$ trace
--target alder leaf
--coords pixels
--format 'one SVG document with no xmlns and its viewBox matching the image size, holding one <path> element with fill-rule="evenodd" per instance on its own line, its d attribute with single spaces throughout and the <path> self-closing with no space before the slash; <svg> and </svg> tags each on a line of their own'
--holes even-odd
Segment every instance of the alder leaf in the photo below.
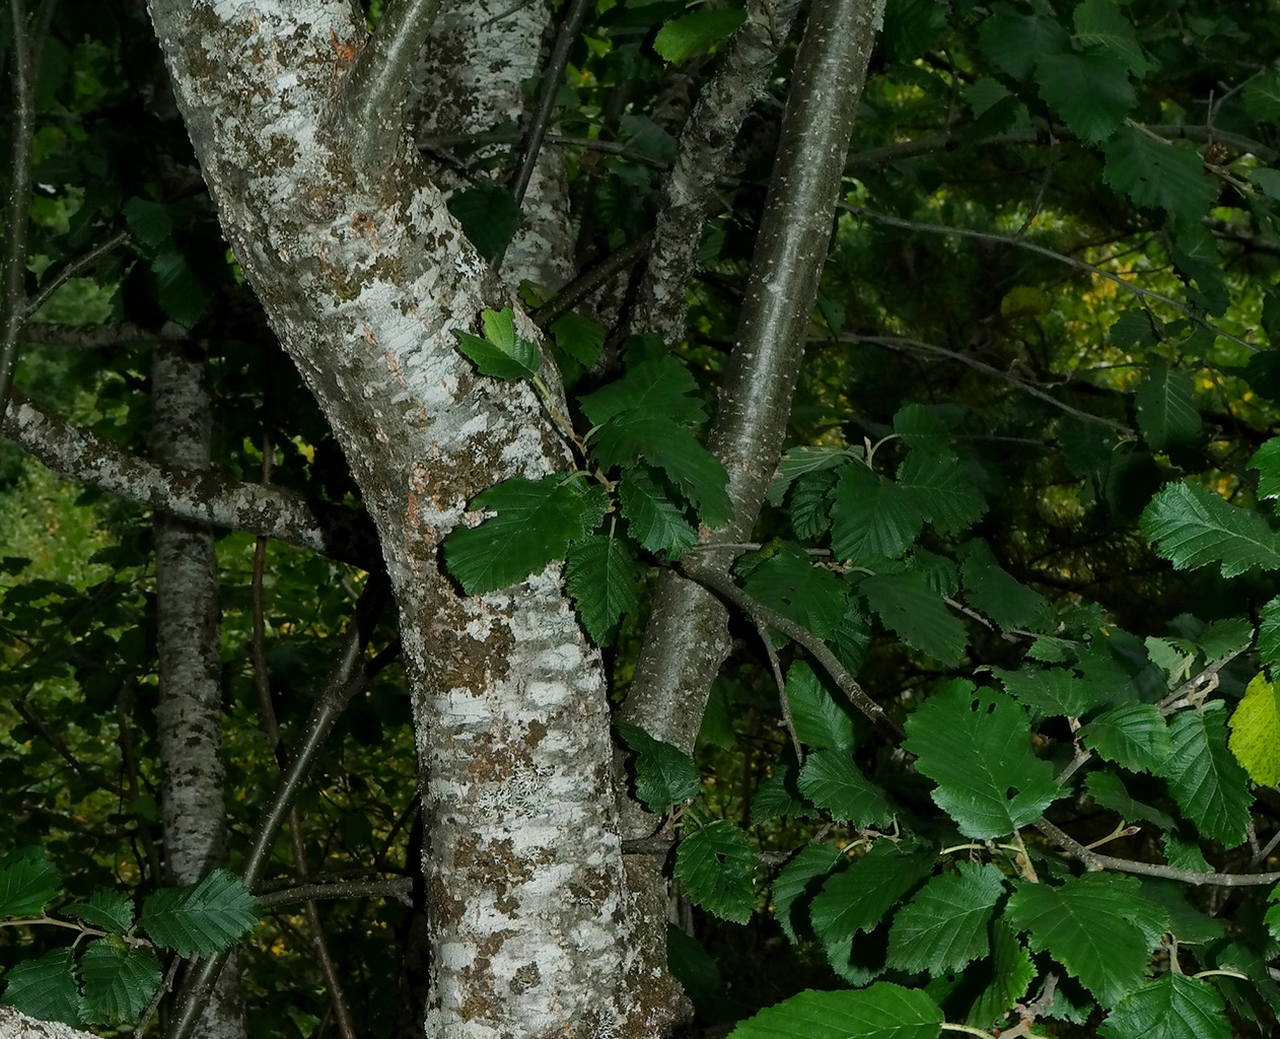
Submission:
<svg viewBox="0 0 1280 1039">
<path fill-rule="evenodd" d="M 943 600 L 922 577 L 912 573 L 874 575 L 864 578 L 857 587 L 885 627 L 901 636 L 907 644 L 949 666 L 957 666 L 962 659 L 967 639 L 963 622 L 950 611 Z"/>
<path fill-rule="evenodd" d="M 828 569 L 816 565 L 799 549 L 790 545 L 782 545 L 757 563 L 757 557 L 745 559 L 739 564 L 739 571 L 744 574 L 743 589 L 751 598 L 794 621 L 822 639 L 831 638 L 848 610 L 848 591 L 843 581 Z"/>
<path fill-rule="evenodd" d="M 1017 887 L 1006 908 L 1005 917 L 1017 930 L 1029 933 L 1032 950 L 1048 953 L 1083 983 L 1104 1006 L 1114 1006 L 1143 983 L 1149 955 L 1169 921 L 1166 910 L 1142 896 L 1138 879 L 1110 873 L 1090 873 L 1068 879 L 1061 885 L 1022 883 Z"/>
<path fill-rule="evenodd" d="M 620 511 L 627 521 L 629 534 L 647 550 L 654 553 L 663 552 L 676 558 L 687 548 L 696 543 L 698 534 L 685 518 L 683 511 L 648 468 L 641 466 L 627 469 L 623 474 L 619 486 Z"/>
<path fill-rule="evenodd" d="M 594 535 L 576 543 L 569 549 L 565 570 L 566 585 L 587 633 L 596 644 L 604 644 L 620 618 L 638 607 L 637 583 L 641 574 L 623 540 L 602 535 Z"/>
<path fill-rule="evenodd" d="M 754 878 L 759 866 L 759 856 L 751 847 L 745 834 L 730 822 L 718 819 L 682 839 L 676 850 L 675 875 L 681 882 L 683 892 L 690 901 L 716 916 L 735 923 L 747 924 L 755 908 Z"/>
<path fill-rule="evenodd" d="M 915 493 L 876 473 L 860 462 L 842 468 L 836 486 L 832 511 L 832 550 L 839 558 L 857 560 L 898 557 L 912 544 L 922 528 L 924 521 Z"/>
<path fill-rule="evenodd" d="M 997 919 L 991 925 L 991 959 L 986 963 L 992 979 L 973 1004 L 967 1017 L 967 1024 L 988 1030 L 997 1025 L 1003 1026 L 1005 1016 L 1025 994 L 1036 974 L 1036 969 L 1026 948 L 1005 921 Z"/>
<path fill-rule="evenodd" d="M 1280 667 L 1280 595 L 1267 603 L 1260 609 L 1257 642 L 1257 649 L 1264 665 L 1275 675 Z"/>
<path fill-rule="evenodd" d="M 1139 425 L 1148 444 L 1154 452 L 1193 445 L 1199 437 L 1202 429 L 1202 421 L 1195 404 L 1192 380 L 1187 373 L 1158 360 L 1151 362 L 1147 376 L 1137 389 L 1135 397 Z"/>
<path fill-rule="evenodd" d="M 90 943 L 81 957 L 80 966 L 84 982 L 84 1001 L 89 1017 L 99 1024 L 133 1023 L 149 1005 L 162 980 L 161 970 L 155 956 L 149 951 L 128 946 L 119 937 L 109 937 Z"/>
<path fill-rule="evenodd" d="M 1261 786 L 1274 786 L 1280 783 L 1280 689 L 1266 679 L 1265 675 L 1259 674 L 1251 681 L 1229 722 L 1230 731 L 1229 748 L 1254 782 Z"/>
<path fill-rule="evenodd" d="M 987 543 L 982 540 L 974 540 L 965 544 L 960 551 L 966 602 L 990 618 L 1003 630 L 1019 629 L 1042 630 L 1049 620 L 1051 611 L 1047 600 L 1039 593 L 1023 584 L 999 566 Z"/>
<path fill-rule="evenodd" d="M 1170 752 L 1170 735 L 1165 721 L 1155 704 L 1130 703 L 1116 706 L 1100 714 L 1079 731 L 1079 736 L 1087 746 L 1103 757 L 1133 771 L 1154 771 L 1160 768 Z"/>
<path fill-rule="evenodd" d="M 1089 144 L 1098 144 L 1108 139 L 1121 126 L 1137 100 L 1126 69 L 1107 52 L 1099 49 L 1084 52 L 1047 55 L 1036 63 L 1036 77 L 1040 94 L 1077 137 Z"/>
<path fill-rule="evenodd" d="M 38 957 L 20 962 L 9 968 L 4 977 L 6 983 L 0 1003 L 8 1004 L 31 1017 L 46 1021 L 56 1021 L 78 1028 L 84 1025 L 84 1004 L 80 994 L 72 950 L 68 947 L 48 951 Z"/>
<path fill-rule="evenodd" d="M 797 737 L 803 744 L 816 749 L 846 750 L 852 747 L 855 739 L 855 727 L 853 718 L 833 697 L 807 662 L 797 661 L 791 665 L 786 674 L 785 688 Z"/>
<path fill-rule="evenodd" d="M 115 933 L 125 933 L 133 926 L 134 908 L 132 900 L 123 893 L 104 889 L 94 893 L 87 902 L 70 904 L 61 910 L 62 914 L 80 919 L 91 926 Z"/>
<path fill-rule="evenodd" d="M 909 495 L 921 517 L 941 534 L 956 534 L 969 527 L 986 513 L 986 504 L 981 492 L 977 490 L 958 458 L 949 453 L 918 448 L 911 451 L 898 470 L 897 482 Z"/>
<path fill-rule="evenodd" d="M 704 52 L 733 33 L 746 20 L 746 11 L 731 9 L 699 10 L 667 22 L 662 26 L 654 40 L 653 48 L 666 62 L 679 63 Z"/>
<path fill-rule="evenodd" d="M 937 1039 L 944 1016 L 931 997 L 922 990 L 905 988 L 886 982 L 879 982 L 858 991 L 806 991 L 763 1010 L 739 1024 L 729 1035 L 728 1039 Z"/>
<path fill-rule="evenodd" d="M 804 906 L 800 904 L 800 899 L 811 898 L 821 886 L 817 881 L 826 876 L 844 854 L 838 846 L 821 843 L 809 843 L 791 858 L 775 878 L 771 887 L 771 898 L 775 918 L 791 942 L 797 943 L 804 926 L 797 923 L 797 916 Z"/>
<path fill-rule="evenodd" d="M 1280 437 L 1274 437 L 1263 443 L 1253 454 L 1247 464 L 1249 468 L 1259 471 L 1258 490 L 1258 497 L 1262 499 L 1272 499 L 1280 497 Z"/>
<path fill-rule="evenodd" d="M 645 416 L 660 416 L 686 426 L 697 426 L 708 417 L 702 401 L 696 394 L 698 387 L 689 370 L 671 355 L 662 355 L 631 365 L 621 378 L 579 399 L 583 412 L 594 427 L 629 413 Z"/>
<path fill-rule="evenodd" d="M 924 971 L 936 975 L 959 971 L 973 960 L 989 954 L 988 931 L 994 908 L 1003 896 L 1005 888 L 1003 875 L 994 866 L 960 862 L 955 872 L 933 877 L 895 917 L 889 935 L 888 966 L 912 973 Z"/>
<path fill-rule="evenodd" d="M 513 312 L 509 307 L 501 311 L 483 310 L 481 316 L 485 337 L 481 338 L 459 329 L 454 329 L 453 333 L 458 342 L 457 349 L 472 361 L 482 374 L 504 380 L 527 379 L 537 375 L 541 362 L 541 355 L 537 345 L 521 338 L 515 333 Z"/>
<path fill-rule="evenodd" d="M 1103 1021 L 1099 1033 L 1102 1039 L 1231 1039 L 1232 1035 L 1222 998 L 1209 982 L 1171 971 L 1127 995 Z"/>
<path fill-rule="evenodd" d="M 219 868 L 214 870 L 194 886 L 161 889 L 147 896 L 138 923 L 157 946 L 174 949 L 182 957 L 213 956 L 223 952 L 257 925 L 261 912 L 260 906 L 239 877 L 227 870 Z"/>
<path fill-rule="evenodd" d="M 470 504 L 470 509 L 492 511 L 497 513 L 474 528 L 457 527 L 444 542 L 444 556 L 449 569 L 469 596 L 507 587 L 545 569 L 551 561 L 564 558 L 570 545 L 583 537 L 600 522 L 607 503 L 602 491 L 561 472 L 533 481 L 522 478 L 509 479 L 479 494 Z"/>
<path fill-rule="evenodd" d="M 1088 774 L 1085 783 L 1088 793 L 1098 805 L 1118 813 L 1125 822 L 1149 822 L 1161 829 L 1168 830 L 1175 826 L 1175 820 L 1166 813 L 1133 798 L 1118 777 L 1109 772 L 1094 771 Z"/>
<path fill-rule="evenodd" d="M 1103 178 L 1114 190 L 1128 195 L 1137 206 L 1165 211 L 1174 224 L 1186 226 L 1196 224 L 1207 212 L 1216 195 L 1216 179 L 1205 175 L 1203 161 L 1195 149 L 1157 138 L 1149 132 L 1130 126 L 1120 128 L 1103 148 L 1106 156 Z"/>
<path fill-rule="evenodd" d="M 849 822 L 858 827 L 886 825 L 891 821 L 893 813 L 882 790 L 873 784 L 857 769 L 848 751 L 825 749 L 809 754 L 798 780 L 799 789 L 814 805 L 827 811 L 834 820 Z"/>
<path fill-rule="evenodd" d="M 917 756 L 916 769 L 936 783 L 932 799 L 953 818 L 963 835 L 981 839 L 1003 837 L 1034 821 L 1050 803 L 1063 793 L 1054 781 L 1052 764 L 1036 758 L 1031 748 L 1030 727 L 1024 710 L 1012 699 L 991 689 L 974 689 L 969 682 L 953 681 L 932 695 L 907 718 L 905 749 Z"/>
<path fill-rule="evenodd" d="M 619 734 L 633 753 L 633 762 L 636 778 L 636 794 L 651 812 L 663 813 L 669 806 L 683 802 L 695 796 L 701 785 L 698 771 L 692 759 L 678 748 L 670 744 L 656 739 L 634 724 L 619 722 L 617 726 Z"/>
<path fill-rule="evenodd" d="M 1212 563 L 1220 563 L 1222 577 L 1233 577 L 1255 568 L 1270 570 L 1280 568 L 1280 544 L 1275 533 L 1258 513 L 1231 505 L 1213 492 L 1185 483 L 1174 483 L 1167 486 L 1154 497 L 1142 514 L 1140 524 L 1143 535 L 1154 544 L 1159 555 L 1168 560 L 1179 570 L 1193 569 Z"/>
<path fill-rule="evenodd" d="M 45 857 L 43 850 L 36 846 L 24 846 L 10 852 L 0 859 L 0 920 L 17 917 L 38 916 L 43 914 L 47 905 L 57 896 L 61 881 L 60 873 Z"/>
<path fill-rule="evenodd" d="M 1252 800 L 1248 787 L 1248 776 L 1228 748 L 1224 704 L 1217 700 L 1202 707 L 1178 712 L 1170 725 L 1171 751 L 1157 773 L 1166 780 L 1171 794 L 1184 815 L 1208 837 L 1219 841 L 1227 848 L 1236 847 L 1245 840 Z"/>
<path fill-rule="evenodd" d="M 1102 48 L 1132 74 L 1141 78 L 1154 68 L 1153 64 L 1147 57 L 1137 40 L 1133 25 L 1114 0 L 1084 0 L 1076 6 L 1073 15 L 1076 41 L 1087 46 Z"/>
<path fill-rule="evenodd" d="M 978 33 L 982 49 L 996 65 L 1016 79 L 1028 79 L 1039 61 L 1046 56 L 1062 54 L 1071 50 L 1068 34 L 1053 15 L 1052 10 L 1042 7 L 1027 10 L 1025 5 L 1017 7 L 1001 2 L 992 5 L 990 14 L 981 20 Z"/>
<path fill-rule="evenodd" d="M 931 871 L 936 857 L 930 852 L 912 851 L 888 841 L 880 841 L 868 852 L 855 859 L 846 870 L 831 876 L 813 900 L 810 917 L 815 934 L 824 945 L 831 946 L 850 939 L 857 933 L 873 930 L 888 912 Z"/>
</svg>

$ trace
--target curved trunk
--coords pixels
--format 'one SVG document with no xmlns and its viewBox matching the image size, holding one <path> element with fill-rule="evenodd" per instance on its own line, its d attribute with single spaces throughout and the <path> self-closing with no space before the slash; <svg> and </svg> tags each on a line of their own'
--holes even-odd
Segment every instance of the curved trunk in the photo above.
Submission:
<svg viewBox="0 0 1280 1039">
<path fill-rule="evenodd" d="M 335 111 L 335 93 L 365 35 L 344 0 L 258 5 L 152 0 L 152 15 L 198 157 L 219 209 L 223 228 L 278 334 L 339 438 L 377 528 L 398 607 L 421 766 L 434 986 L 425 1024 L 429 1034 L 448 1038 L 652 1035 L 653 1001 L 633 979 L 632 925 L 609 775 L 609 715 L 599 654 L 585 640 L 562 590 L 558 566 L 505 592 L 463 598 L 437 565 L 439 543 L 467 514 L 467 499 L 496 481 L 513 476 L 538 477 L 573 464 L 529 386 L 481 379 L 455 349 L 450 328 L 472 328 L 479 310 L 507 302 L 451 217 L 405 136 L 386 162 L 364 163 Z M 520 334 L 537 339 L 534 325 L 518 314 Z"/>
</svg>

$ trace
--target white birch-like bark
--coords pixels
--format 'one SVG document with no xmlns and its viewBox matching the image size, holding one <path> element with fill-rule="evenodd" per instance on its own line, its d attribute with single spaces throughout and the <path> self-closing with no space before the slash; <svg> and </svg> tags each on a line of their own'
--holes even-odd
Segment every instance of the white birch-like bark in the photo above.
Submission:
<svg viewBox="0 0 1280 1039">
<path fill-rule="evenodd" d="M 353 161 L 352 134 L 336 116 L 336 97 L 365 32 L 346 0 L 152 0 L 151 13 L 189 131 L 228 239 L 285 347 L 330 421 L 376 522 L 399 610 L 423 782 L 433 980 L 425 1030 L 441 1039 L 652 1036 L 661 1015 L 632 951 L 632 926 L 610 780 L 609 718 L 599 653 L 586 643 L 562 589 L 557 566 L 505 592 L 463 599 L 437 565 L 440 541 L 455 525 L 480 518 L 465 511 L 468 498 L 498 480 L 517 475 L 535 478 L 573 464 L 529 386 L 480 378 L 455 348 L 451 328 L 474 328 L 479 310 L 507 302 L 445 208 L 406 135 L 390 160 L 365 169 Z M 537 339 L 537 329 L 521 314 L 520 333 Z"/>
<path fill-rule="evenodd" d="M 82 1031 L 61 1023 L 44 1021 L 29 1017 L 10 1006 L 0 1005 L 0 1039 L 99 1039 L 94 1034 Z"/>
<path fill-rule="evenodd" d="M 162 767 L 161 796 L 165 857 L 172 884 L 192 884 L 225 860 L 225 806 L 221 752 L 222 697 L 219 650 L 220 615 L 213 533 L 208 527 L 161 514 L 155 520 L 157 641 L 159 681 L 157 736 Z M 156 344 L 152 371 L 153 453 L 157 460 L 178 469 L 195 472 L 209 468 L 212 412 L 204 377 L 203 358 L 186 343 Z M 203 1010 L 197 1028 L 204 1039 L 244 1039 L 244 1007 L 235 971 L 224 971 Z"/>
</svg>

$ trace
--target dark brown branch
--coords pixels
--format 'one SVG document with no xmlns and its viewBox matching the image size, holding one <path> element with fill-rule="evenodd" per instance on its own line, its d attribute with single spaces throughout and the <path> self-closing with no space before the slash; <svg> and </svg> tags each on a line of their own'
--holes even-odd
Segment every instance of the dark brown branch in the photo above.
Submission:
<svg viewBox="0 0 1280 1039">
<path fill-rule="evenodd" d="M 288 489 L 236 482 L 212 471 L 187 471 L 170 468 L 129 453 L 97 434 L 69 425 L 14 391 L 11 406 L 0 423 L 0 430 L 53 471 L 65 477 L 174 516 L 219 527 L 261 534 L 367 569 L 379 569 L 378 552 L 366 519 L 338 507 L 316 507 Z"/>
<path fill-rule="evenodd" d="M 637 261 L 649 246 L 652 239 L 652 232 L 647 232 L 632 242 L 610 254 L 584 272 L 552 298 L 533 311 L 530 316 L 539 327 L 545 329 Z"/>
<path fill-rule="evenodd" d="M 27 306 L 24 317 L 29 318 L 37 313 L 52 297 L 60 287 L 72 278 L 91 268 L 102 257 L 126 241 L 130 235 L 125 231 L 116 231 L 86 252 L 68 261 L 48 278 Z"/>
<path fill-rule="evenodd" d="M 358 880 L 300 884 L 296 886 L 259 895 L 258 900 L 265 909 L 272 909 L 301 902 L 313 902 L 319 900 L 374 898 L 393 899 L 406 905 L 412 905 L 413 878 L 398 877 L 381 880 Z"/>
<path fill-rule="evenodd" d="M 9 177 L 6 222 L 7 242 L 3 258 L 3 322 L 0 326 L 0 421 L 4 417 L 14 370 L 16 366 L 18 337 L 27 312 L 25 286 L 28 222 L 32 188 L 31 153 L 34 128 L 32 55 L 24 0 L 10 0 L 13 113 L 11 123 Z"/>
<path fill-rule="evenodd" d="M 185 338 L 185 334 L 171 325 L 158 332 L 144 329 L 139 326 L 127 323 L 81 326 L 64 325 L 29 321 L 22 330 L 18 340 L 23 343 L 82 349 L 92 349 L 136 343 L 150 343 L 176 341 Z"/>
</svg>

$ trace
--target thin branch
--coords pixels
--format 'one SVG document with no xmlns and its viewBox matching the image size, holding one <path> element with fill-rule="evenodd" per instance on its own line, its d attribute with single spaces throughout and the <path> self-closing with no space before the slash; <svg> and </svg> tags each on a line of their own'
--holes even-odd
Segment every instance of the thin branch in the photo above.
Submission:
<svg viewBox="0 0 1280 1039">
<path fill-rule="evenodd" d="M 898 350 L 907 350 L 925 354 L 948 358 L 1013 386 L 1081 420 L 1104 425 L 1126 435 L 1134 435 L 1134 430 L 1123 423 L 1076 408 L 1058 399 L 1032 383 L 968 355 L 905 336 L 841 334 L 837 339 L 842 342 L 863 342 Z"/>
<path fill-rule="evenodd" d="M 757 616 L 761 621 L 797 642 L 820 664 L 855 707 L 872 721 L 884 725 L 900 739 L 905 737 L 905 732 L 866 692 L 835 656 L 822 640 L 807 629 L 754 599 L 737 586 L 727 574 L 703 568 L 692 568 L 682 564 L 679 569 L 684 576 L 706 588 L 720 598 L 750 616 Z"/>
<path fill-rule="evenodd" d="M 28 321 L 20 333 L 19 341 L 23 343 L 82 349 L 92 349 L 138 343 L 172 342 L 186 338 L 186 333 L 174 325 L 168 325 L 158 332 L 145 329 L 131 323 L 121 323 L 86 326 L 78 326 Z"/>
<path fill-rule="evenodd" d="M 440 0 L 392 0 L 385 7 L 376 29 L 356 59 L 345 88 L 343 112 L 358 166 L 366 173 L 375 172 L 393 158 L 402 145 L 405 129 L 404 108 L 412 76 L 412 67 L 419 54 L 440 5 Z"/>
<path fill-rule="evenodd" d="M 798 736 L 788 697 L 785 681 L 777 653 L 772 643 L 768 628 L 762 618 L 753 612 L 750 616 L 765 650 L 778 694 L 781 713 L 799 765 L 804 766 L 804 757 L 801 742 Z"/>
<path fill-rule="evenodd" d="M 632 242 L 610 254 L 578 276 L 549 300 L 531 312 L 530 317 L 539 327 L 545 329 L 619 274 L 634 264 L 647 250 L 652 240 L 652 232 L 646 232 Z"/>
<path fill-rule="evenodd" d="M 572 45 L 577 36 L 590 5 L 589 0 L 570 0 L 569 8 L 564 17 L 543 74 L 537 107 L 527 135 L 522 163 L 512 189 L 517 212 L 521 207 L 534 171 L 564 75 Z M 499 267 L 503 258 L 500 254 L 494 261 L 495 268 Z"/>
<path fill-rule="evenodd" d="M 1091 871 L 1109 870 L 1168 879 L 1195 886 L 1212 886 L 1235 887 L 1277 884 L 1280 880 L 1280 872 L 1237 874 L 1202 872 L 1114 857 L 1092 851 L 1046 819 L 1042 818 L 1032 824 L 1062 850 L 1085 865 Z"/>
<path fill-rule="evenodd" d="M 0 423 L 0 433 L 10 438 L 52 470 L 64 477 L 187 520 L 264 535 L 370 570 L 380 567 L 374 538 L 365 518 L 340 507 L 320 507 L 283 488 L 241 483 L 215 473 L 174 469 L 129 453 L 95 433 L 69 425 L 14 391 L 11 406 Z"/>
<path fill-rule="evenodd" d="M 1161 302 L 1194 323 L 1254 353 L 1259 352 L 1260 348 L 1206 320 L 1191 308 L 1173 298 L 1126 280 L 1106 270 L 1076 258 L 1013 236 L 970 228 L 908 220 L 847 203 L 838 203 L 839 208 L 868 220 L 905 230 L 986 241 L 1025 250 L 1091 275 L 1111 282 L 1124 290 L 1144 300 Z"/>
<path fill-rule="evenodd" d="M 246 860 L 242 876 L 246 885 L 253 890 L 261 879 L 277 835 L 300 791 L 320 750 L 337 719 L 374 670 L 386 651 L 364 668 L 358 666 L 389 593 L 388 583 L 384 575 L 373 575 L 366 584 L 337 660 L 324 689 L 314 703 L 301 738 L 291 757 L 291 762 L 264 813 Z M 190 1032 L 226 958 L 225 954 L 194 963 L 183 992 L 170 1039 L 186 1039 Z"/>
<path fill-rule="evenodd" d="M 264 908 L 271 909 L 301 902 L 313 902 L 319 900 L 374 898 L 392 899 L 406 905 L 412 905 L 413 878 L 397 877 L 392 879 L 339 881 L 320 883 L 308 883 L 259 895 L 258 900 Z"/>
<path fill-rule="evenodd" d="M 94 266 L 98 260 L 129 239 L 129 232 L 121 230 L 113 233 L 86 252 L 69 260 L 49 277 L 26 307 L 24 317 L 29 318 L 35 315 L 66 282 Z"/>
<path fill-rule="evenodd" d="M 1177 687 L 1159 702 L 1158 707 L 1162 715 L 1167 715 L 1182 707 L 1187 706 L 1192 702 L 1199 702 L 1216 687 L 1222 670 L 1244 652 L 1249 647 L 1241 647 L 1207 666 Z"/>
<path fill-rule="evenodd" d="M 27 311 L 25 288 L 27 253 L 28 219 L 32 193 L 31 152 L 34 127 L 32 56 L 24 0 L 10 0 L 13 110 L 11 128 L 7 215 L 7 244 L 3 258 L 3 323 L 0 327 L 0 421 L 4 417 L 14 370 L 16 366 L 18 336 Z"/>
<path fill-rule="evenodd" d="M 145 1032 L 162 999 L 172 988 L 175 976 L 183 958 L 175 953 L 172 957 L 163 982 L 156 991 L 133 1032 L 133 1039 L 141 1039 Z"/>
<path fill-rule="evenodd" d="M 34 728 L 58 755 L 64 759 L 73 770 L 93 788 L 103 788 L 123 798 L 124 792 L 121 787 L 94 770 L 92 770 L 79 761 L 58 733 L 50 728 L 30 707 L 25 701 L 25 697 L 19 697 L 11 700 L 11 706 L 27 724 Z"/>
</svg>

